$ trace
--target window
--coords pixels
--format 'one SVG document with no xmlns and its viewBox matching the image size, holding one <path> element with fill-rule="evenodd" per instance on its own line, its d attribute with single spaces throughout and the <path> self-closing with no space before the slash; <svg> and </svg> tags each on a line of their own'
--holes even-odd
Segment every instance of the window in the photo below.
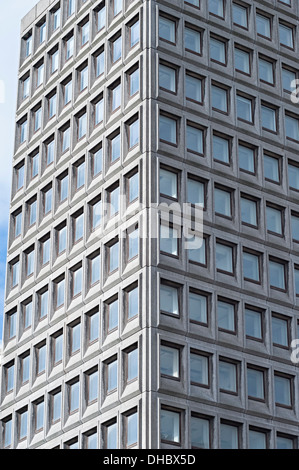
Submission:
<svg viewBox="0 0 299 470">
<path fill-rule="evenodd" d="M 192 28 L 185 26 L 184 34 L 185 42 L 185 50 L 191 52 L 198 54 L 201 54 L 201 36 L 200 32 Z"/>
<path fill-rule="evenodd" d="M 171 92 L 176 93 L 176 69 L 173 68 L 165 65 L 161 62 L 159 65 L 159 86 L 160 88 Z"/>
<path fill-rule="evenodd" d="M 225 422 L 221 422 L 220 425 L 220 448 L 223 449 L 238 449 L 239 447 L 239 430 L 238 426 L 224 423 Z"/>
<path fill-rule="evenodd" d="M 69 412 L 70 414 L 78 411 L 79 409 L 79 381 L 77 381 L 70 384 L 69 385 Z"/>
<path fill-rule="evenodd" d="M 43 195 L 44 201 L 43 199 L 44 211 L 44 215 L 49 214 L 47 213 L 51 212 L 52 206 L 52 194 L 53 192 L 51 187 L 46 189 L 42 192 L 44 193 Z"/>
<path fill-rule="evenodd" d="M 282 406 L 290 408 L 292 405 L 292 382 L 291 378 L 286 376 L 280 375 L 278 373 L 274 373 L 274 378 L 275 400 L 275 404 L 279 406 Z"/>
<path fill-rule="evenodd" d="M 243 145 L 239 143 L 238 148 L 239 168 L 242 170 L 250 173 L 254 173 L 255 171 L 255 153 L 254 149 L 251 148 Z"/>
<path fill-rule="evenodd" d="M 255 368 L 249 367 L 247 367 L 247 388 L 248 398 L 263 401 L 265 400 L 264 379 L 264 371 Z"/>
<path fill-rule="evenodd" d="M 281 23 L 279 23 L 279 36 L 280 44 L 289 48 L 293 49 L 294 47 L 294 27 Z"/>
<path fill-rule="evenodd" d="M 256 15 L 256 25 L 257 35 L 269 39 L 271 38 L 271 22 L 270 18 L 263 15 L 257 12 Z"/>
<path fill-rule="evenodd" d="M 76 189 L 78 189 L 84 186 L 85 180 L 85 161 L 81 161 L 77 166 L 76 164 L 74 169 L 75 171 Z"/>
<path fill-rule="evenodd" d="M 219 86 L 213 85 L 212 83 L 211 90 L 211 97 L 212 107 L 213 109 L 224 113 L 228 113 L 228 104 L 229 106 L 228 99 L 228 90 Z"/>
<path fill-rule="evenodd" d="M 77 117 L 78 135 L 78 140 L 82 139 L 85 135 L 86 137 L 87 127 L 87 115 L 85 111 L 84 113 L 80 115 Z"/>
<path fill-rule="evenodd" d="M 113 12 L 114 16 L 117 16 L 120 12 L 121 14 L 122 8 L 122 0 L 113 0 Z"/>
<path fill-rule="evenodd" d="M 11 339 L 15 337 L 16 335 L 17 317 L 17 312 L 15 311 L 7 315 L 8 323 L 8 331 L 9 339 Z"/>
<path fill-rule="evenodd" d="M 4 366 L 4 370 L 6 381 L 6 393 L 12 392 L 14 387 L 14 363 L 12 363 L 12 364 Z"/>
<path fill-rule="evenodd" d="M 163 16 L 159 16 L 159 38 L 161 39 L 175 44 L 176 40 L 176 25 L 175 21 L 171 20 L 170 19 Z"/>
<path fill-rule="evenodd" d="M 202 91 L 203 87 L 203 81 L 202 79 L 192 75 L 188 73 L 186 73 L 185 78 L 185 89 L 186 99 L 192 101 L 194 101 L 198 103 L 202 103 L 203 101 Z"/>
<path fill-rule="evenodd" d="M 220 215 L 228 217 L 232 217 L 231 196 L 231 192 L 215 187 L 214 192 L 214 200 L 215 214 Z"/>
<path fill-rule="evenodd" d="M 272 314 L 272 341 L 275 346 L 284 347 L 288 348 L 289 346 L 289 324 L 288 319 L 285 318 L 281 316 L 277 316 Z"/>
<path fill-rule="evenodd" d="M 75 0 L 68 0 L 67 5 L 68 6 L 67 11 L 67 16 L 70 17 L 75 11 Z"/>
<path fill-rule="evenodd" d="M 101 199 L 99 199 L 90 204 L 91 208 L 92 229 L 92 230 L 96 229 L 100 224 L 101 226 L 102 218 L 102 203 Z"/>
<path fill-rule="evenodd" d="M 237 365 L 234 363 L 221 360 L 220 359 L 219 364 L 219 385 L 220 391 L 233 394 L 237 394 Z"/>
<path fill-rule="evenodd" d="M 62 9 L 58 8 L 54 11 L 52 11 L 52 28 L 53 32 L 55 31 L 59 28 L 60 24 L 61 10 Z"/>
<path fill-rule="evenodd" d="M 76 215 L 73 220 L 74 224 L 74 243 L 75 243 L 82 239 L 84 234 L 84 213 L 79 213 L 81 214 Z"/>
<path fill-rule="evenodd" d="M 138 171 L 137 171 L 127 177 L 128 195 L 128 203 L 130 204 L 138 199 L 139 195 L 139 175 Z"/>
<path fill-rule="evenodd" d="M 176 199 L 177 199 L 178 194 L 177 193 L 178 190 L 177 173 L 170 171 L 167 170 L 163 168 L 160 168 L 160 194 L 164 196 L 169 197 Z"/>
<path fill-rule="evenodd" d="M 207 266 L 207 251 L 208 239 L 209 238 L 200 236 L 200 237 L 195 235 L 192 239 L 196 244 L 197 248 L 193 247 L 193 248 L 188 250 L 188 258 L 189 262 L 191 262 L 199 264 L 205 266 Z"/>
<path fill-rule="evenodd" d="M 209 386 L 209 360 L 208 356 L 202 355 L 197 352 L 190 351 L 190 381 L 192 385 L 203 386 Z"/>
<path fill-rule="evenodd" d="M 130 97 L 131 97 L 137 93 L 138 93 L 139 89 L 139 68 L 135 68 L 129 75 L 129 83 Z"/>
<path fill-rule="evenodd" d="M 45 372 L 46 368 L 46 343 L 43 343 L 43 344 L 36 347 L 36 374 L 39 375 Z"/>
<path fill-rule="evenodd" d="M 11 274 L 11 286 L 12 288 L 16 286 L 18 284 L 19 280 L 19 272 L 20 264 L 18 259 L 10 264 Z"/>
<path fill-rule="evenodd" d="M 21 357 L 21 383 L 22 385 L 29 382 L 30 370 L 30 354 L 29 352 L 27 353 Z"/>
<path fill-rule="evenodd" d="M 269 271 L 270 287 L 273 288 L 281 290 L 286 290 L 285 268 L 285 264 L 278 261 L 276 261 L 269 259 Z"/>
<path fill-rule="evenodd" d="M 16 238 L 21 234 L 22 226 L 22 212 L 20 211 L 14 214 L 13 215 L 13 220 L 14 234 L 14 238 Z"/>
<path fill-rule="evenodd" d="M 107 306 L 107 325 L 108 333 L 118 328 L 118 324 L 119 306 L 118 299 L 111 301 Z"/>
<path fill-rule="evenodd" d="M 285 117 L 285 123 L 286 137 L 289 139 L 294 140 L 298 142 L 299 140 L 299 119 L 286 114 Z"/>
<path fill-rule="evenodd" d="M 257 201 L 243 196 L 242 198 L 242 195 L 240 200 L 241 210 L 241 216 L 242 224 L 251 225 L 249 226 L 257 227 Z"/>
<path fill-rule="evenodd" d="M 88 449 L 98 449 L 98 442 L 97 432 L 95 428 L 95 431 L 91 433 L 89 431 L 88 435 L 87 432 L 84 437 L 85 443 L 85 448 Z"/>
<path fill-rule="evenodd" d="M 87 397 L 87 403 L 89 404 L 94 402 L 97 401 L 98 397 L 99 387 L 99 377 L 98 370 L 94 370 L 86 374 Z"/>
<path fill-rule="evenodd" d="M 260 281 L 260 258 L 258 254 L 255 254 L 244 250 L 243 253 L 243 275 L 245 280 L 259 283 Z"/>
<path fill-rule="evenodd" d="M 53 424 L 57 422 L 61 419 L 62 403 L 62 394 L 61 390 L 59 390 L 54 393 L 50 393 L 50 397 L 51 403 L 50 401 L 52 424 Z"/>
<path fill-rule="evenodd" d="M 89 343 L 91 343 L 99 339 L 99 311 L 97 310 L 87 315 L 87 325 L 88 337 Z"/>
<path fill-rule="evenodd" d="M 30 88 L 30 76 L 27 76 L 27 77 L 23 79 L 21 83 L 23 92 L 22 91 L 22 95 L 23 99 L 25 99 L 29 96 Z"/>
<path fill-rule="evenodd" d="M 277 235 L 282 235 L 282 210 L 271 206 L 267 205 L 266 209 L 267 227 L 268 232 L 270 232 Z"/>
<path fill-rule="evenodd" d="M 95 57 L 95 63 L 96 73 L 96 77 L 98 77 L 104 73 L 105 67 L 105 52 L 103 48 Z"/>
<path fill-rule="evenodd" d="M 65 279 L 61 279 L 61 280 L 56 282 L 56 308 L 58 308 L 64 305 L 65 291 Z"/>
<path fill-rule="evenodd" d="M 18 440 L 21 441 L 27 438 L 27 430 L 28 416 L 28 412 L 27 407 L 26 409 L 20 412 L 17 412 L 18 416 Z"/>
<path fill-rule="evenodd" d="M 251 429 L 249 429 L 249 449 L 266 449 L 267 447 L 267 434 L 264 432 L 258 431 Z"/>
<path fill-rule="evenodd" d="M 250 57 L 250 53 L 246 50 L 235 47 L 234 49 L 234 53 L 235 67 L 236 71 L 244 73 L 249 75 L 250 73 L 250 64 L 251 66 Z"/>
<path fill-rule="evenodd" d="M 57 102 L 57 97 L 56 93 L 54 94 L 48 98 L 48 115 L 49 119 L 50 119 L 55 116 L 56 112 Z"/>
<path fill-rule="evenodd" d="M 83 47 L 89 40 L 89 21 L 88 21 L 83 24 L 82 23 L 81 30 L 81 47 Z"/>
<path fill-rule="evenodd" d="M 213 159 L 223 163 L 229 163 L 230 157 L 230 141 L 227 139 L 218 135 L 214 134 L 213 135 Z"/>
<path fill-rule="evenodd" d="M 24 143 L 27 139 L 27 135 L 28 123 L 27 118 L 20 123 L 20 144 Z"/>
<path fill-rule="evenodd" d="M 160 227 L 160 252 L 166 254 L 174 256 L 178 256 L 178 230 L 175 228 L 171 227 L 167 225 L 161 224 Z"/>
<path fill-rule="evenodd" d="M 53 336 L 53 364 L 56 365 L 62 362 L 63 356 L 63 334 L 61 330 L 60 332 L 59 332 Z"/>
<path fill-rule="evenodd" d="M 130 44 L 131 48 L 138 44 L 139 40 L 139 30 L 140 32 L 139 20 L 136 20 L 130 27 Z"/>
<path fill-rule="evenodd" d="M 41 128 L 42 110 L 42 108 L 40 107 L 34 111 L 34 132 L 35 132 Z"/>
<path fill-rule="evenodd" d="M 39 153 L 37 153 L 30 158 L 31 173 L 31 177 L 32 179 L 36 177 L 38 175 L 39 165 Z"/>
<path fill-rule="evenodd" d="M 102 172 L 103 156 L 103 151 L 102 147 L 101 147 L 96 150 L 91 152 L 92 163 L 93 175 L 94 177 Z"/>
<path fill-rule="evenodd" d="M 62 202 L 67 199 L 68 195 L 68 174 L 63 174 L 59 179 L 58 177 L 59 185 L 59 196 L 60 202 Z"/>
<path fill-rule="evenodd" d="M 190 289 L 188 298 L 189 308 L 189 318 L 191 322 L 201 323 L 206 325 L 208 322 L 208 299 L 206 295 L 203 295 L 191 290 Z"/>
<path fill-rule="evenodd" d="M 206 449 L 210 448 L 210 423 L 209 419 L 191 415 L 191 447 L 193 448 Z"/>
<path fill-rule="evenodd" d="M 263 333 L 262 328 L 262 313 L 259 311 L 251 309 L 253 308 L 246 307 L 245 310 L 245 326 L 246 336 L 251 339 L 260 340 L 262 340 Z"/>
<path fill-rule="evenodd" d="M 58 70 L 58 56 L 59 52 L 58 49 L 57 49 L 50 53 L 51 67 L 51 73 L 53 74 L 54 72 Z"/>
<path fill-rule="evenodd" d="M 105 425 L 105 449 L 116 449 L 117 447 L 117 422 L 115 421 L 109 424 Z"/>
<path fill-rule="evenodd" d="M 138 290 L 138 286 L 131 288 L 130 290 L 126 292 L 126 296 L 127 300 L 126 301 L 127 315 L 127 319 L 130 320 L 138 316 L 139 306 L 139 301 L 138 296 L 139 298 Z"/>
<path fill-rule="evenodd" d="M 41 256 L 42 261 L 42 265 L 49 263 L 50 259 L 50 246 L 51 240 L 49 235 L 48 238 L 46 238 L 42 239 L 41 243 L 42 257 Z"/>
<path fill-rule="evenodd" d="M 89 263 L 90 267 L 89 278 L 90 286 L 92 286 L 100 281 L 101 275 L 101 259 L 100 254 L 97 254 L 90 258 L 89 259 Z"/>
<path fill-rule="evenodd" d="M 296 80 L 297 76 L 296 72 L 286 68 L 282 67 L 282 83 L 283 91 L 289 92 L 292 93 L 295 89 L 295 83 L 294 81 Z"/>
<path fill-rule="evenodd" d="M 279 159 L 266 154 L 264 154 L 264 178 L 267 180 L 274 182 L 279 182 L 280 180 L 280 174 Z"/>
<path fill-rule="evenodd" d="M 134 349 L 129 350 L 126 354 L 126 382 L 129 383 L 133 381 L 138 378 L 138 348 L 134 346 Z"/>
<path fill-rule="evenodd" d="M 137 411 L 130 414 L 125 417 L 125 428 L 126 444 L 126 448 L 130 448 L 133 447 L 138 444 L 138 415 Z"/>
<path fill-rule="evenodd" d="M 79 89 L 80 93 L 82 91 L 88 87 L 88 66 L 86 65 L 85 67 L 80 70 L 79 71 L 79 79 L 80 77 L 79 85 Z"/>
<path fill-rule="evenodd" d="M 187 149 L 188 151 L 199 154 L 203 155 L 203 142 L 204 134 L 203 130 L 187 123 L 186 129 L 186 133 Z"/>
<path fill-rule="evenodd" d="M 246 29 L 248 28 L 248 9 L 245 7 L 239 4 L 235 3 L 232 4 L 233 24 Z"/>
<path fill-rule="evenodd" d="M 274 63 L 268 60 L 259 57 L 258 65 L 259 69 L 259 77 L 260 81 L 273 85 L 274 83 Z"/>
<path fill-rule="evenodd" d="M 65 41 L 65 60 L 67 61 L 73 56 L 74 52 L 74 38 L 73 33 L 72 35 L 68 37 Z"/>
<path fill-rule="evenodd" d="M 217 39 L 213 37 L 210 37 L 210 59 L 221 64 L 226 64 L 226 43 Z"/>
<path fill-rule="evenodd" d="M 82 292 L 83 275 L 83 271 L 82 266 L 72 271 L 72 297 L 76 297 L 76 296 L 81 294 Z"/>
<path fill-rule="evenodd" d="M 291 226 L 292 240 L 298 242 L 299 240 L 299 215 L 292 213 L 291 216 Z"/>
<path fill-rule="evenodd" d="M 103 122 L 104 110 L 104 101 L 102 96 L 98 101 L 94 103 L 95 112 L 94 121 L 95 126 L 96 126 L 102 122 Z"/>
<path fill-rule="evenodd" d="M 27 38 L 24 39 L 25 43 L 25 58 L 27 58 L 32 52 L 32 34 L 30 33 Z"/>
<path fill-rule="evenodd" d="M 39 293 L 39 315 L 40 319 L 41 319 L 45 318 L 48 314 L 49 295 L 49 291 L 47 290 L 43 290 L 43 291 Z"/>
<path fill-rule="evenodd" d="M 111 393 L 116 391 L 117 390 L 118 382 L 118 363 L 117 359 L 106 364 L 107 374 L 107 393 Z"/>
<path fill-rule="evenodd" d="M 185 0 L 185 3 L 188 3 L 186 4 L 191 5 L 197 8 L 200 8 L 200 0 Z"/>
<path fill-rule="evenodd" d="M 69 336 L 70 346 L 70 355 L 74 354 L 79 351 L 80 351 L 81 335 L 81 323 L 79 322 L 69 327 L 69 332 L 70 338 Z"/>
<path fill-rule="evenodd" d="M 6 448 L 11 446 L 12 442 L 12 418 L 10 418 L 2 421 L 3 427 L 3 447 Z"/>
<path fill-rule="evenodd" d="M 16 187 L 17 185 L 17 191 L 23 187 L 24 185 L 25 166 L 24 164 L 23 164 L 16 169 L 17 182 Z"/>
<path fill-rule="evenodd" d="M 35 252 L 34 247 L 27 251 L 26 254 L 26 273 L 27 277 L 31 276 L 34 272 L 35 258 Z"/>
<path fill-rule="evenodd" d="M 120 189 L 118 183 L 117 186 L 113 185 L 112 187 L 107 190 L 107 197 L 109 205 L 109 216 L 111 217 L 119 213 L 119 209 Z"/>
<path fill-rule="evenodd" d="M 110 149 L 110 153 L 111 161 L 112 163 L 119 159 L 120 159 L 121 153 L 121 136 L 120 131 L 117 131 L 117 133 L 112 135 L 108 140 L 109 142 Z"/>
<path fill-rule="evenodd" d="M 109 247 L 109 273 L 111 273 L 119 269 L 119 242 L 117 241 Z"/>
<path fill-rule="evenodd" d="M 189 177 L 188 179 L 187 177 L 187 202 L 195 205 L 196 204 L 202 204 L 203 209 L 205 206 L 205 183 Z"/>
<path fill-rule="evenodd" d="M 35 431 L 36 433 L 42 431 L 44 426 L 44 401 L 40 401 L 35 404 Z"/>
<path fill-rule="evenodd" d="M 23 319 L 24 331 L 32 325 L 32 311 L 33 307 L 32 300 L 23 304 Z"/>
<path fill-rule="evenodd" d="M 218 299 L 217 303 L 217 307 L 218 327 L 220 329 L 229 332 L 236 332 L 235 317 L 236 305 L 223 300 Z"/>
<path fill-rule="evenodd" d="M 97 13 L 97 23 L 98 31 L 99 31 L 105 27 L 106 21 L 106 10 L 105 5 L 106 4 L 102 3 L 100 8 Z"/>
<path fill-rule="evenodd" d="M 114 63 L 120 59 L 121 59 L 122 53 L 122 36 L 119 36 L 113 40 L 112 43 L 112 62 Z"/>
<path fill-rule="evenodd" d="M 160 417 L 160 436 L 162 442 L 173 443 L 179 444 L 181 439 L 180 432 L 180 411 L 175 411 L 168 409 L 161 408 Z"/>
<path fill-rule="evenodd" d="M 128 243 L 127 251 L 128 261 L 129 261 L 137 257 L 138 257 L 139 249 L 139 235 L 138 226 L 134 226 L 128 230 L 127 233 L 127 245 Z"/>
<path fill-rule="evenodd" d="M 261 107 L 261 114 L 262 128 L 268 131 L 270 131 L 276 133 L 277 131 L 277 110 L 268 106 L 262 104 Z"/>
<path fill-rule="evenodd" d="M 252 99 L 239 95 L 236 96 L 237 104 L 237 118 L 244 121 L 251 123 L 253 122 L 253 104 Z"/>
<path fill-rule="evenodd" d="M 64 128 L 61 132 L 62 136 L 62 153 L 63 153 L 70 148 L 70 127 L 66 127 L 68 128 Z"/>
<path fill-rule="evenodd" d="M 179 316 L 179 296 L 178 287 L 175 287 L 167 284 L 161 283 L 160 288 L 160 311 L 161 313 Z"/>
<path fill-rule="evenodd" d="M 232 246 L 226 245 L 222 243 L 216 242 L 216 267 L 218 271 L 223 272 L 227 274 L 233 274 L 233 250 Z"/>
<path fill-rule="evenodd" d="M 222 18 L 224 18 L 224 0 L 208 0 L 208 5 L 209 13 L 213 15 L 218 16 Z"/>
<path fill-rule="evenodd" d="M 139 119 L 134 118 L 128 125 L 128 143 L 129 149 L 131 149 L 138 145 L 139 141 Z"/>
<path fill-rule="evenodd" d="M 36 66 L 36 86 L 37 88 L 43 83 L 44 77 L 44 62 L 40 63 Z"/>
<path fill-rule="evenodd" d="M 276 444 L 276 448 L 279 449 L 293 449 L 294 447 L 294 442 L 293 438 L 286 437 L 281 435 L 277 435 Z"/>
<path fill-rule="evenodd" d="M 39 43 L 41 44 L 45 41 L 46 37 L 46 21 L 43 21 L 39 26 Z"/>
<path fill-rule="evenodd" d="M 166 143 L 174 145 L 177 145 L 177 120 L 162 114 L 160 114 L 159 121 L 159 129 L 160 141 L 166 142 Z"/>
<path fill-rule="evenodd" d="M 47 165 L 50 165 L 54 160 L 55 143 L 54 139 L 45 144 L 46 150 Z"/>
</svg>

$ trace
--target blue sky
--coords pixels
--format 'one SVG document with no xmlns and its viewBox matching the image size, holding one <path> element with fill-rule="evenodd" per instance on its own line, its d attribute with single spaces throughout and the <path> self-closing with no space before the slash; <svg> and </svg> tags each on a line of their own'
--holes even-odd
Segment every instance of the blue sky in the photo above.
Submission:
<svg viewBox="0 0 299 470">
<path fill-rule="evenodd" d="M 8 218 L 11 184 L 13 147 L 14 137 L 14 123 L 16 106 L 17 90 L 17 76 L 19 60 L 20 32 L 20 24 L 21 20 L 31 8 L 37 4 L 37 0 L 11 0 L 9 1 L 2 1 L 0 5 L 0 106 L 0 218 L 0 344 L 2 336 L 4 297 L 4 288 L 5 282 Z"/>
</svg>

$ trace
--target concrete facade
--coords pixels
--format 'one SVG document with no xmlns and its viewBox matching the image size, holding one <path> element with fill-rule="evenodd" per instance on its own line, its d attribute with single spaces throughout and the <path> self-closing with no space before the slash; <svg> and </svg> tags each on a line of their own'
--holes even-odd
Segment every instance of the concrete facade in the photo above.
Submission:
<svg viewBox="0 0 299 470">
<path fill-rule="evenodd" d="M 75 0 L 75 11 L 68 16 L 69 1 L 40 1 L 22 21 L 16 136 L 12 188 L 0 400 L 1 448 L 109 447 L 108 441 L 119 448 L 263 447 L 274 448 L 298 447 L 298 368 L 291 360 L 291 341 L 298 337 L 299 258 L 298 253 L 299 129 L 297 104 L 292 102 L 287 79 L 298 78 L 299 10 L 296 2 L 224 2 L 203 0 L 195 2 L 140 1 L 106 2 L 105 26 L 98 31 L 97 15 L 104 2 Z M 203 204 L 204 253 L 185 249 L 184 239 L 162 241 L 147 235 L 158 220 L 152 204 L 194 202 L 195 193 Z M 103 212 L 97 227 L 95 204 L 113 201 L 114 188 L 119 188 L 120 202 L 116 216 Z M 53 396 L 61 392 L 60 418 L 53 420 Z M 62 359 L 55 363 L 55 340 L 63 333 Z M 140 238 L 136 255 L 131 238 L 121 236 L 137 228 Z M 113 46 L 121 34 L 121 58 L 113 62 Z M 90 376 L 95 373 L 97 396 L 89 401 Z M 94 154 L 102 150 L 102 170 L 95 174 Z M 66 41 L 74 34 L 73 56 L 66 60 Z M 93 284 L 92 259 L 100 261 L 100 275 Z M 109 364 L 116 362 L 116 386 L 108 391 L 112 373 Z M 133 303 L 134 314 L 130 315 L 129 293 L 138 286 L 138 294 Z M 66 248 L 59 253 L 59 234 L 66 227 Z M 53 32 L 53 14 L 60 5 L 60 26 Z M 98 336 L 90 340 L 91 318 L 97 319 Z M 68 197 L 61 201 L 62 181 L 68 175 Z M 113 246 L 117 246 L 118 267 L 110 270 Z M 97 58 L 104 51 L 104 71 L 97 76 Z M 45 66 L 42 84 L 37 86 L 37 70 L 43 61 Z M 66 85 L 72 80 L 72 99 L 65 105 Z M 103 118 L 96 124 L 97 105 L 103 98 Z M 86 64 L 88 68 L 88 85 L 80 91 L 80 86 Z M 64 130 L 70 128 L 70 145 L 63 151 Z M 50 118 L 50 100 L 56 92 L 56 113 Z M 32 33 L 32 51 L 26 58 L 26 39 Z M 24 359 L 29 355 L 29 374 L 24 383 Z M 139 69 L 139 85 L 134 91 L 132 73 Z M 121 102 L 113 111 L 117 88 L 120 84 Z M 48 163 L 49 144 L 54 141 L 54 160 Z M 47 313 L 42 312 L 43 292 L 48 292 Z M 38 45 L 44 19 L 46 23 L 45 41 Z M 51 69 L 55 50 L 59 50 L 57 70 Z M 174 216 L 172 227 L 180 234 L 183 228 Z M 82 45 L 87 20 L 89 24 L 89 39 Z M 22 143 L 22 124 L 27 117 L 26 137 Z M 118 300 L 117 320 L 109 315 Z M 30 77 L 28 96 L 24 96 L 24 82 Z M 75 239 L 81 223 L 83 214 L 83 235 Z M 86 132 L 78 136 L 85 123 L 80 118 L 86 114 Z M 114 143 L 121 150 L 113 162 Z M 129 198 L 138 181 L 137 198 Z M 131 381 L 128 376 L 137 365 L 138 372 Z M 36 199 L 36 221 L 30 220 Z M 128 356 L 137 348 L 133 365 Z M 72 411 L 72 396 L 79 405 Z M 44 251 L 51 253 L 45 264 Z M 108 320 L 115 322 L 110 332 Z M 45 356 L 45 368 L 39 368 Z"/>
</svg>

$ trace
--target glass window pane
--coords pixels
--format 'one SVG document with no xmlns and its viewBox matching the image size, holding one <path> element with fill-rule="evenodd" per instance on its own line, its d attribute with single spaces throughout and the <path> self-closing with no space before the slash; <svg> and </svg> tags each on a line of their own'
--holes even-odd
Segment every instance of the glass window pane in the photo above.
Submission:
<svg viewBox="0 0 299 470">
<path fill-rule="evenodd" d="M 232 273 L 233 271 L 233 251 L 232 247 L 217 243 L 216 244 L 216 268 L 225 271 Z"/>
<path fill-rule="evenodd" d="M 250 253 L 244 252 L 243 253 L 243 274 L 245 279 L 249 279 L 254 281 L 259 282 L 260 278 L 259 269 L 259 257 L 256 255 Z"/>
<path fill-rule="evenodd" d="M 191 444 L 192 448 L 197 448 L 208 449 L 210 446 L 210 440 L 209 431 L 210 425 L 209 420 L 197 417 L 191 416 Z"/>
<path fill-rule="evenodd" d="M 227 362 L 221 361 L 219 363 L 219 386 L 222 390 L 230 392 L 237 392 L 237 369 L 235 364 Z"/>
<path fill-rule="evenodd" d="M 199 54 L 201 53 L 201 37 L 199 32 L 189 28 L 185 27 L 185 49 L 196 53 Z"/>
<path fill-rule="evenodd" d="M 159 84 L 160 88 L 163 88 L 169 91 L 176 92 L 176 70 L 170 67 L 166 66 L 162 64 L 159 64 Z"/>
<path fill-rule="evenodd" d="M 192 383 L 193 383 L 204 385 L 208 385 L 209 383 L 208 368 L 208 357 L 193 353 L 191 353 L 190 356 L 190 379 Z"/>
<path fill-rule="evenodd" d="M 235 331 L 235 305 L 223 301 L 219 301 L 218 300 L 217 305 L 218 327 L 229 331 Z"/>
<path fill-rule="evenodd" d="M 178 291 L 179 290 L 175 287 L 169 286 L 161 283 L 160 288 L 160 311 L 168 313 L 171 313 L 175 315 L 179 315 Z"/>
<path fill-rule="evenodd" d="M 264 16 L 257 13 L 256 16 L 256 24 L 257 34 L 258 34 L 265 37 L 270 38 L 271 33 L 270 20 L 270 19 Z"/>
<path fill-rule="evenodd" d="M 245 310 L 245 321 L 246 335 L 257 339 L 262 339 L 262 332 L 261 313 L 247 308 Z"/>
<path fill-rule="evenodd" d="M 235 426 L 230 425 L 222 423 L 221 422 L 220 433 L 220 448 L 223 449 L 238 449 L 238 428 Z"/>
<path fill-rule="evenodd" d="M 160 139 L 161 139 L 169 143 L 176 144 L 177 142 L 176 127 L 177 125 L 176 120 L 173 119 L 163 115 L 160 115 L 159 122 L 159 129 Z"/>
<path fill-rule="evenodd" d="M 235 3 L 233 3 L 233 22 L 236 24 L 245 28 L 247 28 L 247 8 Z"/>
<path fill-rule="evenodd" d="M 179 350 L 175 348 L 170 347 L 163 345 L 161 345 L 160 350 L 160 372 L 161 374 L 169 376 L 178 378 L 179 376 Z"/>
<path fill-rule="evenodd" d="M 187 126 L 187 149 L 192 152 L 203 154 L 203 132 L 202 130 L 192 126 L 188 125 Z"/>
<path fill-rule="evenodd" d="M 249 368 L 247 370 L 247 388 L 248 396 L 252 398 L 255 398 L 263 400 L 264 398 L 264 375 L 262 371 L 257 370 Z"/>
<path fill-rule="evenodd" d="M 224 64 L 226 60 L 225 47 L 225 43 L 216 39 L 212 38 L 210 38 L 210 58 L 213 60 Z"/>
<path fill-rule="evenodd" d="M 274 376 L 275 394 L 275 401 L 277 404 L 281 404 L 287 406 L 291 406 L 291 384 L 289 379 L 281 376 L 276 375 Z"/>
<path fill-rule="evenodd" d="M 285 265 L 274 261 L 269 261 L 270 282 L 270 286 L 272 287 L 276 287 L 281 289 L 285 289 Z"/>
<path fill-rule="evenodd" d="M 229 163 L 229 141 L 226 139 L 222 137 L 215 135 L 213 135 L 213 158 L 224 163 Z"/>
<path fill-rule="evenodd" d="M 175 43 L 175 22 L 161 16 L 159 16 L 159 37 L 162 39 Z"/>
<path fill-rule="evenodd" d="M 219 189 L 220 188 L 215 188 L 214 193 L 215 202 L 214 200 L 215 208 L 215 212 L 218 214 L 225 215 L 223 216 L 231 217 L 231 193 L 227 191 Z"/>
<path fill-rule="evenodd" d="M 251 430 L 249 430 L 249 448 L 252 449 L 266 449 L 266 435 L 265 433 Z"/>
<path fill-rule="evenodd" d="M 161 440 L 173 442 L 180 442 L 180 416 L 179 412 L 176 412 L 168 410 L 161 409 L 160 420 Z"/>
<path fill-rule="evenodd" d="M 241 198 L 241 219 L 243 223 L 249 224 L 255 226 L 257 226 L 257 206 L 256 201 L 251 200 L 246 198 Z"/>
<path fill-rule="evenodd" d="M 288 324 L 287 320 L 280 318 L 272 316 L 272 342 L 275 344 L 288 347 L 289 343 L 288 336 Z"/>
</svg>

